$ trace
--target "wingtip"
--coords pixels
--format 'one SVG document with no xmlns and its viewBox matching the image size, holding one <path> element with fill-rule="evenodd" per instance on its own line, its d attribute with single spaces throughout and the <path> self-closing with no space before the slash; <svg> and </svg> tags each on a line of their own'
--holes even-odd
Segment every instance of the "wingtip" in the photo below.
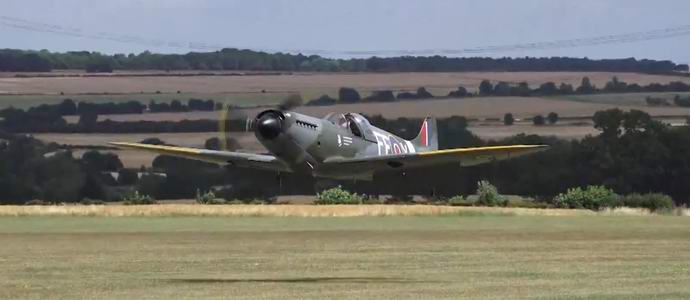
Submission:
<svg viewBox="0 0 690 300">
<path fill-rule="evenodd" d="M 541 144 L 543 145 L 533 145 L 533 148 L 537 149 L 537 151 L 544 151 L 548 149 L 549 147 L 550 149 L 550 145 L 545 145 Z"/>
<path fill-rule="evenodd" d="M 125 146 L 130 143 L 122 142 L 108 142 L 107 144 L 120 147 L 121 146 Z"/>
</svg>

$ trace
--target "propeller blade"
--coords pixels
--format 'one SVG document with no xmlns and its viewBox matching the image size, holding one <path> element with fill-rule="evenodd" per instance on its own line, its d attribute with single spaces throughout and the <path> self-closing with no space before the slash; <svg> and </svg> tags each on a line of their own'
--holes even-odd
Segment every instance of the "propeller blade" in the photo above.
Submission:
<svg viewBox="0 0 690 300">
<path fill-rule="evenodd" d="M 227 132 L 228 118 L 230 107 L 227 103 L 224 103 L 222 109 L 220 113 L 219 124 L 219 137 L 218 135 L 219 143 L 219 150 L 223 151 L 227 151 Z"/>
</svg>

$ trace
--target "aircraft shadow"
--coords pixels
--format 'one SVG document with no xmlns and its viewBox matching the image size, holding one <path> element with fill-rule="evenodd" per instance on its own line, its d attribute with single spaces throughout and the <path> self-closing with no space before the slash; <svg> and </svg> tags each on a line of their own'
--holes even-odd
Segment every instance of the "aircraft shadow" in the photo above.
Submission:
<svg viewBox="0 0 690 300">
<path fill-rule="evenodd" d="M 416 280 L 403 278 L 383 277 L 295 277 L 291 278 L 253 278 L 249 279 L 227 278 L 187 278 L 169 279 L 166 281 L 177 283 L 203 284 L 214 283 L 226 283 L 230 284 L 235 283 L 363 283 L 389 283 L 393 284 L 414 283 L 438 283 L 441 281 Z"/>
</svg>

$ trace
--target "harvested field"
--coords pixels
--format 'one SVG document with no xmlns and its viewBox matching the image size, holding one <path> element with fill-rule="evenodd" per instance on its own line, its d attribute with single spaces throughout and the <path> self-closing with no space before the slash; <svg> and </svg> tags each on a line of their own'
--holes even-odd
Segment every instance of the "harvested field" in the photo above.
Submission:
<svg viewBox="0 0 690 300">
<path fill-rule="evenodd" d="M 517 82 L 525 81 L 535 87 L 548 81 L 569 83 L 578 86 L 582 77 L 587 76 L 598 86 L 602 86 L 614 76 L 618 76 L 621 80 L 631 83 L 646 84 L 658 82 L 682 81 L 690 83 L 690 78 L 630 73 L 592 72 L 469 72 L 465 73 L 300 73 L 276 75 L 228 76 L 153 76 L 141 77 L 137 76 L 97 77 L 42 77 L 20 78 L 0 75 L 0 108 L 11 106 L 24 108 L 45 103 L 56 103 L 68 97 L 78 101 L 103 102 L 138 100 L 147 102 L 152 100 L 169 102 L 174 99 L 185 100 L 192 98 L 210 99 L 243 106 L 275 104 L 291 93 L 301 93 L 305 99 L 313 99 L 324 93 L 335 97 L 339 88 L 345 86 L 357 88 L 364 96 L 375 90 L 389 89 L 398 91 L 415 89 L 423 85 L 436 95 L 444 95 L 462 85 L 474 91 L 482 80 Z"/>
<path fill-rule="evenodd" d="M 511 126 L 507 126 L 500 124 L 502 125 L 494 125 L 472 126 L 468 128 L 472 133 L 485 140 L 498 140 L 510 137 L 519 134 L 547 136 L 555 136 L 564 139 L 580 139 L 588 135 L 596 135 L 601 133 L 591 125 L 586 125 L 582 126 L 578 125 L 566 125 L 544 126 L 535 126 L 531 124 L 518 124 Z"/>
<path fill-rule="evenodd" d="M 220 298 L 243 299 L 478 299 L 553 299 L 605 298 L 610 299 L 648 298 L 687 299 L 690 295 L 690 241 L 690 218 L 649 216 L 518 216 L 487 214 L 456 214 L 443 216 L 306 218 L 290 217 L 102 217 L 48 216 L 0 217 L 0 258 L 3 268 L 0 278 L 0 299 L 121 299 Z"/>
<path fill-rule="evenodd" d="M 154 92 L 149 92 L 145 93 L 125 94 L 100 94 L 86 95 L 82 94 L 76 95 L 52 95 L 38 94 L 16 95 L 4 95 L 0 93 L 0 109 L 12 106 L 12 107 L 25 109 L 43 104 L 55 104 L 60 102 L 67 98 L 80 102 L 99 103 L 138 101 L 148 104 L 151 100 L 159 103 L 166 102 L 168 103 L 174 100 L 179 100 L 185 102 L 191 98 L 200 99 L 211 99 L 215 101 L 241 106 L 272 105 L 278 103 L 283 99 L 293 93 L 287 92 L 269 92 L 265 93 L 247 92 L 225 93 L 190 93 L 186 92 L 178 94 L 174 92 L 158 94 Z"/>
<path fill-rule="evenodd" d="M 327 106 L 301 106 L 296 111 L 315 116 L 324 116 L 331 112 L 358 112 L 370 115 L 380 114 L 387 118 L 408 117 L 424 117 L 428 116 L 445 117 L 456 115 L 464 116 L 470 118 L 502 118 L 505 113 L 511 113 L 517 118 L 530 118 L 538 114 L 546 115 L 551 112 L 556 112 L 562 117 L 590 117 L 597 111 L 618 107 L 625 110 L 630 109 L 636 109 L 645 111 L 655 116 L 683 116 L 690 115 L 690 108 L 672 106 L 664 107 L 653 107 L 637 104 L 637 100 L 632 100 L 634 104 L 628 104 L 621 102 L 617 104 L 593 102 L 584 100 L 586 96 L 574 100 L 545 98 L 539 97 L 487 97 L 452 99 L 443 99 L 415 101 L 404 101 L 392 103 L 371 103 L 343 104 Z M 170 121 L 208 119 L 216 119 L 221 115 L 217 112 L 190 112 L 186 113 L 163 113 L 116 115 L 100 115 L 98 120 L 129 121 L 147 120 L 158 121 Z M 254 116 L 266 108 L 252 108 L 239 111 L 249 116 Z M 68 122 L 77 122 L 78 117 L 67 117 Z M 596 97 L 607 97 L 604 95 L 596 95 Z M 617 95 L 618 99 L 625 96 Z"/>
<path fill-rule="evenodd" d="M 649 97 L 666 99 L 669 104 L 673 104 L 673 99 L 676 95 L 685 96 L 690 95 L 690 93 L 677 92 L 675 93 L 634 93 L 612 94 L 579 95 L 557 96 L 556 99 L 592 103 L 597 103 L 617 105 L 628 106 L 640 106 L 647 107 L 646 98 Z"/>
<path fill-rule="evenodd" d="M 219 76 L 170 77 L 90 77 L 24 78 L 0 77 L 0 92 L 11 93 L 65 94 L 93 93 L 134 93 L 159 91 L 164 92 L 174 92 L 179 91 L 195 93 L 247 92 L 274 91 L 290 91 L 333 90 L 346 86 L 367 90 L 380 89 L 415 89 L 419 87 L 453 89 L 459 85 L 475 89 L 482 80 L 517 82 L 525 81 L 534 86 L 549 81 L 570 83 L 578 86 L 583 76 L 588 76 L 595 85 L 602 86 L 614 76 L 625 82 L 642 84 L 657 83 L 667 83 L 671 81 L 682 81 L 690 83 L 690 78 L 630 73 L 596 72 L 469 72 L 465 73 L 296 73 L 287 75 Z"/>
</svg>

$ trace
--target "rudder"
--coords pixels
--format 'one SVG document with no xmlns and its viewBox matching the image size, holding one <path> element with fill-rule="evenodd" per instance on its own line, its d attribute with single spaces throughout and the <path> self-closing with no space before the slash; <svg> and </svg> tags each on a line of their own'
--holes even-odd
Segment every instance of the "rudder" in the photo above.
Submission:
<svg viewBox="0 0 690 300">
<path fill-rule="evenodd" d="M 423 122 L 419 133 L 417 137 L 411 141 L 414 146 L 418 152 L 422 152 L 438 150 L 438 144 L 437 123 L 436 119 L 431 117 L 426 117 Z"/>
</svg>

